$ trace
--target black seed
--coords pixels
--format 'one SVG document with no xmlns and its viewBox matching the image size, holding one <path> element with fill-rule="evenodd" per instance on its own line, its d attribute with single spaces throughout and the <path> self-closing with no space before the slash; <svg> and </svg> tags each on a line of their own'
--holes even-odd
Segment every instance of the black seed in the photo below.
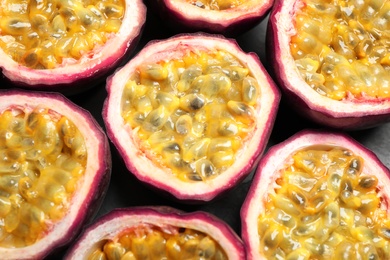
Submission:
<svg viewBox="0 0 390 260">
<path fill-rule="evenodd" d="M 196 95 L 194 99 L 190 101 L 190 108 L 193 110 L 197 110 L 203 107 L 205 102 L 204 101 L 201 97 L 197 96 Z"/>
<path fill-rule="evenodd" d="M 180 145 L 176 142 L 171 142 L 173 143 L 169 143 L 166 147 L 165 145 L 164 150 L 172 152 L 178 152 L 182 149 L 180 149 Z"/>
</svg>

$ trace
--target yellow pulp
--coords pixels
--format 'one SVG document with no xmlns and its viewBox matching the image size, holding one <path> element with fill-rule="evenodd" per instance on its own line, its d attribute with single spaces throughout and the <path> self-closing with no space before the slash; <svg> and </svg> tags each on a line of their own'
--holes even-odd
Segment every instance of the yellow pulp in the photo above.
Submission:
<svg viewBox="0 0 390 260">
<path fill-rule="evenodd" d="M 244 3 L 244 0 L 185 0 L 191 4 L 203 9 L 210 10 L 224 10 L 237 7 L 238 6 Z"/>
<path fill-rule="evenodd" d="M 179 179 L 186 180 L 201 181 L 214 177 L 232 164 L 235 159 L 235 155 L 252 131 L 256 123 L 255 108 L 259 93 L 259 87 L 247 68 L 243 67 L 235 57 L 223 51 L 216 51 L 212 53 L 188 53 L 180 59 L 142 65 L 128 82 L 123 93 L 122 104 L 123 108 L 122 115 L 125 120 L 137 133 L 140 140 L 140 146 L 156 164 L 169 168 Z"/>
<path fill-rule="evenodd" d="M 142 225 L 126 231 L 114 240 L 108 240 L 103 242 L 100 247 L 92 251 L 88 260 L 125 260 L 148 259 L 153 260 L 168 259 L 173 260 L 192 259 L 215 260 L 227 260 L 227 256 L 219 244 L 211 237 L 201 232 L 190 229 L 180 229 L 173 227 L 169 227 L 169 232 L 153 226 L 147 225 Z"/>
<path fill-rule="evenodd" d="M 298 12 L 295 18 L 296 35 L 291 38 L 291 51 L 301 75 L 310 86 L 319 93 L 335 100 L 342 100 L 348 98 L 390 98 L 390 0 L 373 0 L 367 1 L 349 0 L 303 0 L 304 7 Z"/>
<path fill-rule="evenodd" d="M 36 69 L 50 69 L 55 68 L 66 62 L 72 63 L 84 56 L 88 57 L 94 48 L 104 44 L 109 37 L 111 33 L 115 33 L 120 29 L 125 7 L 124 0 L 89 0 L 85 1 L 77 0 L 57 0 L 53 1 L 43 0 L 2 0 L 0 3 L 0 48 L 17 62 L 24 66 L 30 67 Z"/>
<path fill-rule="evenodd" d="M 84 173 L 87 157 L 87 153 L 83 138 L 74 124 L 66 118 L 50 110 L 42 108 L 37 108 L 28 113 L 17 109 L 11 108 L 0 114 L 0 247 L 22 247 L 32 244 L 41 238 L 51 227 L 52 223 L 61 219 L 69 207 L 69 201 Z"/>
<path fill-rule="evenodd" d="M 362 174 L 364 163 L 362 158 L 345 149 L 335 147 L 319 148 L 313 148 L 300 151 L 293 155 L 291 164 L 281 171 L 281 175 L 276 181 L 277 186 L 272 193 L 268 194 L 268 198 L 265 204 L 266 211 L 258 217 L 258 228 L 260 243 L 260 252 L 264 254 L 271 259 L 299 259 L 303 260 L 314 259 L 335 259 L 339 260 L 362 259 L 390 259 L 390 217 L 386 211 L 388 204 L 381 196 L 377 187 L 378 181 L 374 175 Z"/>
</svg>

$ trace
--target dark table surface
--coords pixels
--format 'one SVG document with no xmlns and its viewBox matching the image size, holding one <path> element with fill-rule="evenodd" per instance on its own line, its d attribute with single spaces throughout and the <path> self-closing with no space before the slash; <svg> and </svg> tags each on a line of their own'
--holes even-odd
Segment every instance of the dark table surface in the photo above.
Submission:
<svg viewBox="0 0 390 260">
<path fill-rule="evenodd" d="M 111 146 L 112 156 L 112 175 L 110 185 L 104 201 L 95 219 L 88 220 L 91 222 L 115 208 L 128 207 L 146 205 L 168 205 L 189 212 L 200 210 L 209 212 L 224 220 L 240 235 L 240 208 L 250 186 L 252 174 L 235 189 L 219 200 L 209 203 L 201 205 L 188 205 L 171 201 L 144 186 L 133 176 L 129 173 L 117 152 L 114 146 Z M 303 129 L 323 129 L 324 127 L 314 124 L 302 118 L 289 108 L 284 101 L 284 96 L 282 99 L 277 117 L 275 123 L 267 148 L 286 139 L 295 133 Z M 348 134 L 375 152 L 386 166 L 390 167 L 390 124 L 388 123 L 378 127 L 366 130 L 348 132 Z M 271 69 L 266 57 L 265 38 L 267 19 L 265 19 L 253 29 L 235 38 L 245 52 L 256 52 L 267 69 Z M 106 97 L 105 81 L 94 88 L 88 91 L 78 95 L 70 97 L 71 100 L 80 106 L 90 111 L 94 116 L 103 129 L 104 125 L 101 114 L 103 103 Z M 146 24 L 140 42 L 138 46 L 132 55 L 135 55 L 148 41 L 156 39 L 164 39 L 177 34 L 169 30 L 165 23 L 152 13 L 148 13 Z M 49 258 L 58 259 L 63 255 L 63 252 Z"/>
</svg>

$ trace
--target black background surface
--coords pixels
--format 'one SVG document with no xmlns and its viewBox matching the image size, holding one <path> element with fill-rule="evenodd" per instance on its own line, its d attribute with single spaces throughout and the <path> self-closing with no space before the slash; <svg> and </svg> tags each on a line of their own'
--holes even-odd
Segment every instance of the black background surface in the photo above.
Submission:
<svg viewBox="0 0 390 260">
<path fill-rule="evenodd" d="M 240 235 L 240 209 L 251 183 L 252 174 L 233 190 L 217 201 L 200 205 L 190 205 L 174 202 L 147 188 L 134 177 L 126 168 L 113 145 L 111 145 L 112 159 L 112 173 L 110 185 L 104 201 L 95 218 L 88 221 L 90 223 L 115 208 L 149 205 L 168 205 L 189 212 L 200 210 L 209 212 L 224 220 Z M 283 96 L 276 120 L 267 148 L 286 139 L 302 129 L 325 129 L 324 127 L 314 124 L 300 117 L 285 104 Z M 390 123 L 367 130 L 349 132 L 347 133 L 375 152 L 386 166 L 390 167 Z M 272 68 L 266 59 L 265 38 L 267 19 L 265 19 L 253 29 L 237 37 L 237 42 L 245 52 L 256 52 L 267 69 Z M 69 98 L 75 103 L 91 112 L 104 130 L 104 125 L 101 113 L 103 104 L 106 97 L 105 81 L 88 91 Z M 135 51 L 127 58 L 129 59 L 133 56 L 150 40 L 167 38 L 176 34 L 170 30 L 160 18 L 149 11 L 141 39 Z M 62 251 L 48 257 L 52 259 L 60 259 L 65 252 Z"/>
</svg>

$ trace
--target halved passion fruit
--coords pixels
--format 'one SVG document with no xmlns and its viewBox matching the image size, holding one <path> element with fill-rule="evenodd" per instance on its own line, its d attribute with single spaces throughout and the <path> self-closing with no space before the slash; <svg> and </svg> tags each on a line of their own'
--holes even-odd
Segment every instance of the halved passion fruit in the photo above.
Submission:
<svg viewBox="0 0 390 260">
<path fill-rule="evenodd" d="M 306 116 L 319 123 L 337 128 L 351 129 L 371 127 L 389 121 L 390 115 L 390 2 L 379 0 L 352 1 L 338 0 L 279 0 L 275 5 L 270 16 L 269 27 L 267 32 L 269 47 L 278 81 L 295 107 Z"/>
<path fill-rule="evenodd" d="M 286 141 L 271 148 L 261 160 L 248 194 L 241 210 L 242 224 L 242 237 L 247 248 L 248 259 L 386 259 L 390 259 L 390 172 L 379 160 L 375 154 L 344 134 L 304 131 Z"/>
<path fill-rule="evenodd" d="M 131 51 L 138 42 L 146 16 L 146 9 L 141 0 L 96 0 L 84 1 L 78 0 L 60 1 L 50 1 L 4 0 L 1 5 L 0 14 L 0 67 L 4 75 L 14 84 L 24 87 L 34 89 L 58 90 L 66 93 L 80 91 L 92 86 L 91 79 L 98 78 L 119 63 L 127 51 Z"/>
<path fill-rule="evenodd" d="M 92 217 L 97 210 L 108 186 L 111 167 L 111 160 L 107 137 L 90 114 L 58 94 L 39 93 L 16 91 L 0 91 L 0 98 L 0 254 L 2 259 L 41 259 L 58 247 L 66 244 L 75 236 L 83 223 Z"/>
<path fill-rule="evenodd" d="M 116 209 L 103 217 L 85 231 L 66 255 L 64 259 L 86 259 L 90 260 L 105 259 L 165 259 L 178 260 L 182 259 L 237 260 L 245 259 L 245 251 L 242 241 L 226 223 L 212 215 L 201 211 L 189 213 L 182 212 L 168 207 L 138 207 L 125 209 Z"/>
<path fill-rule="evenodd" d="M 140 180 L 181 200 L 194 201 L 208 201 L 237 184 L 254 168 L 267 143 L 273 124 L 279 101 L 279 93 L 255 54 L 245 54 L 234 41 L 221 37 L 199 34 L 176 36 L 169 39 L 150 43 L 133 59 L 110 79 L 107 84 L 108 97 L 105 102 L 103 114 L 109 136 L 123 158 L 129 170 Z"/>
<path fill-rule="evenodd" d="M 163 20 L 168 22 L 172 29 L 177 32 L 195 32 L 199 31 L 222 34 L 226 36 L 232 36 L 242 34 L 261 22 L 271 8 L 274 0 L 164 0 L 158 1 L 150 0 L 146 2 Z"/>
</svg>

